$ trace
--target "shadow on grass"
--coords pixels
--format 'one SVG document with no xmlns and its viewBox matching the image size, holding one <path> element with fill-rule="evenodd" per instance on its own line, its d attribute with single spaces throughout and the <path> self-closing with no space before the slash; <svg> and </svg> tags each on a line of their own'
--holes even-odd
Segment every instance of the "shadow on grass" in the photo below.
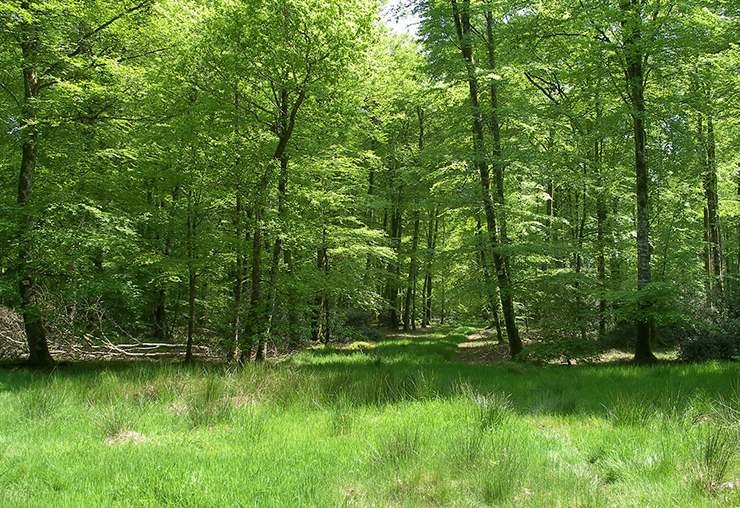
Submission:
<svg viewBox="0 0 740 508">
<path fill-rule="evenodd" d="M 542 367 L 506 361 L 490 366 L 455 361 L 459 344 L 466 341 L 471 328 L 447 326 L 416 333 L 395 334 L 380 342 L 332 345 L 304 351 L 283 362 L 246 366 L 240 369 L 226 364 L 205 363 L 190 365 L 168 362 L 96 362 L 72 364 L 47 372 L 19 369 L 0 369 L 0 391 L 22 391 L 32 389 L 52 389 L 56 381 L 96 383 L 110 376 L 131 383 L 146 383 L 149 379 L 187 373 L 182 383 L 210 376 L 235 377 L 236 390 L 253 390 L 264 400 L 289 405 L 301 400 L 362 406 L 382 406 L 399 403 L 467 397 L 474 401 L 479 395 L 506 394 L 516 413 L 540 415 L 596 415 L 620 414 L 614 408 L 621 404 L 623 408 L 635 404 L 661 408 L 671 406 L 673 411 L 679 411 L 693 400 L 737 397 L 740 389 L 740 363 L 713 363 L 694 365 L 664 362 L 651 367 L 605 364 Z"/>
</svg>

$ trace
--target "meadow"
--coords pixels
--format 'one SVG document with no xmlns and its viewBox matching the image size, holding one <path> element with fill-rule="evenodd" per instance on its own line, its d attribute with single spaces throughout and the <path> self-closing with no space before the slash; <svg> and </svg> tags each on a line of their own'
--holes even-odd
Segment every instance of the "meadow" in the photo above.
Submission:
<svg viewBox="0 0 740 508">
<path fill-rule="evenodd" d="M 308 350 L 281 361 L 241 366 L 139 362 L 71 365 L 48 372 L 8 368 L 0 370 L 0 507 L 487 507 L 682 507 L 739 506 L 740 366 L 736 363 L 682 364 L 668 361 L 649 368 L 618 364 L 546 366 L 507 362 L 484 366 L 457 361 L 458 346 L 475 328 L 447 325 L 419 335 Z"/>
</svg>

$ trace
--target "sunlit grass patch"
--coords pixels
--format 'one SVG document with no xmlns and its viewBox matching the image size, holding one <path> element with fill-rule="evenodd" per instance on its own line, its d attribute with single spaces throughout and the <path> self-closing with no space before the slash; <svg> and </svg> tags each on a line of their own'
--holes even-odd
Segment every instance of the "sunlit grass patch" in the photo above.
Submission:
<svg viewBox="0 0 740 508">
<path fill-rule="evenodd" d="M 629 366 L 536 367 L 507 361 L 491 366 L 449 362 L 446 355 L 468 331 L 445 325 L 446 335 L 438 331 L 387 339 L 371 348 L 361 343 L 345 349 L 316 349 L 282 362 L 240 366 L 156 364 L 115 364 L 102 368 L 73 367 L 49 373 L 0 370 L 0 506 L 138 506 L 423 507 L 664 506 L 716 506 L 737 506 L 740 469 L 737 459 L 740 366 L 734 364 L 668 365 L 642 369 Z"/>
</svg>

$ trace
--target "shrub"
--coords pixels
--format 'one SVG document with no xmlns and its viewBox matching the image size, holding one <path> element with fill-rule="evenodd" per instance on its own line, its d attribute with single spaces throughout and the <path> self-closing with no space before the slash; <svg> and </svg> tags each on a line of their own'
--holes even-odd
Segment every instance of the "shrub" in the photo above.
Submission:
<svg viewBox="0 0 740 508">
<path fill-rule="evenodd" d="M 334 336 L 339 342 L 354 342 L 358 341 L 375 342 L 381 342 L 384 338 L 382 333 L 371 325 L 372 321 L 372 315 L 370 312 L 361 310 L 349 310 L 342 325 L 335 331 Z"/>
<path fill-rule="evenodd" d="M 683 341 L 679 343 L 679 358 L 684 361 L 689 362 L 701 362 L 715 360 L 732 360 L 737 359 L 740 354 L 740 330 L 736 321 L 728 321 L 719 328 L 714 330 L 704 329 L 693 334 Z"/>
</svg>

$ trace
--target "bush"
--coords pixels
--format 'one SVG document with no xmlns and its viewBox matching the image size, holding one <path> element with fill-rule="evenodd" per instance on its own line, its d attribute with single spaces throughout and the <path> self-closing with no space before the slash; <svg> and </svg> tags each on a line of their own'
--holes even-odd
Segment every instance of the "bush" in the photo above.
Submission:
<svg viewBox="0 0 740 508">
<path fill-rule="evenodd" d="M 680 359 L 687 362 L 702 362 L 714 360 L 736 360 L 740 354 L 740 328 L 737 321 L 728 321 L 719 328 L 714 330 L 706 329 L 697 332 L 678 344 L 679 345 L 678 354 Z"/>
<path fill-rule="evenodd" d="M 382 333 L 371 325 L 372 319 L 372 315 L 370 312 L 361 310 L 349 310 L 342 326 L 338 327 L 334 334 L 334 338 L 341 342 L 354 342 L 358 341 L 375 342 L 383 341 L 384 337 Z"/>
</svg>

